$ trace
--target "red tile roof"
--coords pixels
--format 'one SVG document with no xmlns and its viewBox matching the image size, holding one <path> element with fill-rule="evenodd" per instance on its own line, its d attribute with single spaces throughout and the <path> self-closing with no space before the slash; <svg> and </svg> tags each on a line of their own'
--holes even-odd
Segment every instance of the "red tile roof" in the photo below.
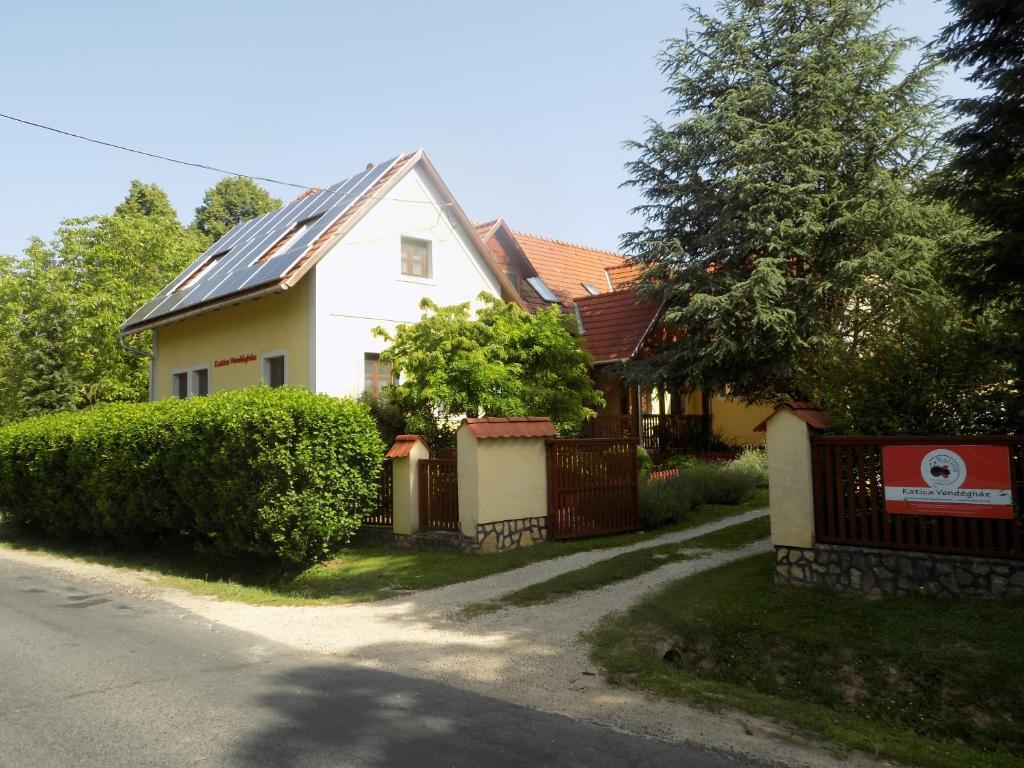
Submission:
<svg viewBox="0 0 1024 768">
<path fill-rule="evenodd" d="M 638 279 L 641 273 L 640 267 L 634 264 L 627 263 L 620 266 L 611 266 L 605 268 L 608 280 L 611 284 L 612 290 L 618 290 L 622 288 L 628 287 Z"/>
<path fill-rule="evenodd" d="M 534 312 L 549 305 L 525 279 L 535 274 L 532 266 L 521 251 L 511 252 L 503 240 L 507 238 L 512 249 L 519 248 L 514 235 L 505 222 L 501 218 L 478 224 L 475 228 L 482 241 L 488 246 L 500 265 L 513 264 L 512 268 L 521 273 L 521 278 L 516 287 L 527 311 Z M 499 239 L 499 233 L 503 233 L 503 237 Z"/>
<path fill-rule="evenodd" d="M 788 401 L 776 404 L 775 411 L 754 428 L 754 431 L 766 431 L 767 422 L 780 410 L 787 409 L 803 420 L 813 429 L 823 431 L 827 428 L 829 419 L 826 412 L 818 406 L 810 402 L 794 401 Z"/>
<path fill-rule="evenodd" d="M 385 457 L 390 459 L 399 458 L 404 458 L 409 456 L 414 446 L 418 442 L 422 442 L 426 445 L 425 439 L 422 436 L 409 434 L 404 434 L 395 436 L 395 440 Z M 429 445 L 427 447 L 429 456 Z"/>
<path fill-rule="evenodd" d="M 620 267 L 626 264 L 623 256 L 615 252 L 581 246 L 544 237 L 515 232 L 514 236 L 528 259 L 540 277 L 567 311 L 571 311 L 572 300 L 578 297 L 588 295 L 583 283 L 589 283 L 600 291 L 608 291 L 608 277 L 604 269 L 611 267 Z"/>
<path fill-rule="evenodd" d="M 631 358 L 636 354 L 658 316 L 661 308 L 661 303 L 641 300 L 635 293 L 628 290 L 578 298 L 576 303 L 583 331 L 582 338 L 584 347 L 593 357 L 595 363 L 612 362 Z"/>
<path fill-rule="evenodd" d="M 556 437 L 557 433 L 551 421 L 546 417 L 486 417 L 482 418 L 465 418 L 463 423 L 477 439 L 502 438 L 525 438 Z"/>
</svg>

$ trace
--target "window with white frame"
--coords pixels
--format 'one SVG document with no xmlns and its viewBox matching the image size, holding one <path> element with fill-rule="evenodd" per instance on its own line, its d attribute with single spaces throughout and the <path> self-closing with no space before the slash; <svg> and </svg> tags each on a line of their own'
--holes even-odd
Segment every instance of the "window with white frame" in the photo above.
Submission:
<svg viewBox="0 0 1024 768">
<path fill-rule="evenodd" d="M 181 399 L 187 398 L 188 394 L 188 373 L 186 371 L 172 373 L 172 396 Z"/>
<path fill-rule="evenodd" d="M 205 396 L 209 394 L 209 367 L 201 367 L 190 370 L 190 396 Z"/>
<path fill-rule="evenodd" d="M 401 271 L 402 275 L 425 279 L 432 279 L 432 262 L 431 245 L 429 241 L 405 237 L 401 237 Z"/>
<path fill-rule="evenodd" d="M 284 386 L 286 382 L 286 358 L 284 353 L 271 353 L 263 356 L 263 379 L 266 385 L 272 388 L 276 388 Z"/>
<path fill-rule="evenodd" d="M 393 383 L 393 368 L 391 362 L 382 362 L 378 353 L 365 353 L 364 358 L 364 392 L 377 396 L 381 394 L 386 386 Z"/>
<path fill-rule="evenodd" d="M 187 369 L 173 371 L 171 375 L 171 397 L 182 399 L 195 396 L 204 396 L 209 394 L 209 365 L 191 367 Z"/>
</svg>

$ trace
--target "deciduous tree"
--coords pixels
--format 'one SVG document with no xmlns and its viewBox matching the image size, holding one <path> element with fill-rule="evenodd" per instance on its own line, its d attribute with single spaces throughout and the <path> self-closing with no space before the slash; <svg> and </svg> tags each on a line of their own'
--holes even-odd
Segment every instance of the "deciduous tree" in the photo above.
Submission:
<svg viewBox="0 0 1024 768">
<path fill-rule="evenodd" d="M 549 416 L 563 435 L 574 435 L 604 402 L 588 374 L 589 357 L 571 331 L 566 316 L 554 307 L 531 314 L 516 306 L 481 293 L 479 310 L 475 314 L 468 303 L 441 307 L 427 299 L 422 300 L 423 318 L 417 323 L 399 326 L 392 335 L 379 327 L 375 332 L 390 343 L 381 360 L 392 363 L 401 381 L 387 393 L 393 403 L 407 414 L 408 428 L 420 432 L 436 443 L 450 442 L 458 418 L 465 415 L 514 416 Z"/>
<path fill-rule="evenodd" d="M 274 198 L 263 188 L 251 179 L 239 177 L 226 177 L 205 192 L 202 204 L 195 209 L 195 216 L 192 226 L 214 241 L 220 238 L 235 225 L 276 209 L 282 205 L 281 200 Z"/>
</svg>

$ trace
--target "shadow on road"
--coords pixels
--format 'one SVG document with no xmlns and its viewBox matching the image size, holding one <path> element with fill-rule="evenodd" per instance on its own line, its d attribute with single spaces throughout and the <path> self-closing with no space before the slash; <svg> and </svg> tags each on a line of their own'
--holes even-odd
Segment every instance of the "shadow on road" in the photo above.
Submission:
<svg viewBox="0 0 1024 768">
<path fill-rule="evenodd" d="M 494 768 L 504 766 L 551 765 L 596 768 L 603 766 L 691 766 L 695 768 L 735 768 L 738 763 L 727 757 L 619 733 L 612 730 L 522 708 L 432 682 L 338 664 L 316 664 L 288 670 L 266 682 L 272 690 L 257 701 L 265 710 L 257 720 L 272 722 L 239 745 L 232 762 L 243 766 L 468 766 Z"/>
</svg>

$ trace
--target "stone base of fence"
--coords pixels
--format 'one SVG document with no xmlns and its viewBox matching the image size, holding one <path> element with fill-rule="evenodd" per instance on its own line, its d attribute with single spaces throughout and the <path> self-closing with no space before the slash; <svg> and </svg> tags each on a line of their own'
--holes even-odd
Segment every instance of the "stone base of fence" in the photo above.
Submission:
<svg viewBox="0 0 1024 768">
<path fill-rule="evenodd" d="M 798 586 L 821 586 L 839 592 L 864 594 L 871 597 L 925 594 L 948 597 L 969 596 L 987 598 L 1024 598 L 1024 561 L 818 544 L 811 548 L 775 546 L 775 581 L 779 584 Z"/>
<path fill-rule="evenodd" d="M 542 542 L 548 538 L 547 517 L 530 517 L 524 519 L 500 521 L 478 525 L 475 539 L 457 532 L 441 531 L 422 531 L 412 535 L 395 533 L 390 527 L 367 525 L 362 526 L 353 538 L 355 542 L 364 545 L 411 549 L 455 549 L 472 553 L 494 553 Z"/>
<path fill-rule="evenodd" d="M 543 541 L 547 538 L 547 517 L 529 517 L 523 519 L 502 521 L 482 524 L 478 524 L 476 530 L 476 544 L 474 550 L 483 553 L 492 553 L 529 545 Z"/>
</svg>

